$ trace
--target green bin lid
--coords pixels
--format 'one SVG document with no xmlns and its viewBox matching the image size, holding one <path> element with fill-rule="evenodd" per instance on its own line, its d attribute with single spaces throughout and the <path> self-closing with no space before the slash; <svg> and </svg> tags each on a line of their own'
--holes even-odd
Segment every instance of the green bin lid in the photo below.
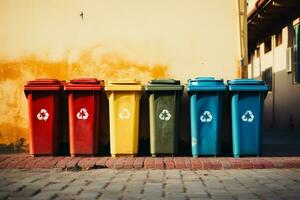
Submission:
<svg viewBox="0 0 300 200">
<path fill-rule="evenodd" d="M 147 92 L 148 91 L 175 91 L 173 90 L 182 91 L 184 88 L 184 86 L 180 84 L 180 80 L 170 79 L 155 79 L 150 81 L 149 81 L 145 88 Z"/>
<path fill-rule="evenodd" d="M 170 79 L 156 79 L 149 81 L 149 84 L 169 84 L 176 85 L 180 85 L 180 80 Z"/>
<path fill-rule="evenodd" d="M 187 91 L 191 92 L 196 91 L 225 91 L 226 89 L 226 87 L 223 81 L 223 79 L 216 79 L 213 77 L 199 77 L 192 79 L 188 80 L 188 84 Z"/>
</svg>

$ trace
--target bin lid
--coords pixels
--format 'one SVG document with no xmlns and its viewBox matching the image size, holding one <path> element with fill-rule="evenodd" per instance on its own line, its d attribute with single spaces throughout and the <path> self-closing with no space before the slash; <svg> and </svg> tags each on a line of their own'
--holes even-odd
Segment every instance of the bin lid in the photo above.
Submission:
<svg viewBox="0 0 300 200">
<path fill-rule="evenodd" d="M 216 79 L 213 77 L 196 77 L 196 78 L 188 80 L 188 82 L 187 91 L 191 92 L 196 91 L 225 91 L 226 89 L 223 79 Z"/>
<path fill-rule="evenodd" d="M 58 90 L 62 89 L 64 81 L 58 81 L 60 80 L 54 79 L 40 78 L 38 79 L 27 81 L 24 87 L 24 91 L 49 91 Z"/>
<path fill-rule="evenodd" d="M 176 85 L 180 85 L 180 80 L 170 79 L 156 79 L 149 81 L 149 84 L 167 84 Z"/>
<path fill-rule="evenodd" d="M 230 80 L 227 82 L 229 86 L 230 85 L 265 85 L 265 82 L 261 80 L 251 79 L 233 79 L 235 80 Z"/>
<path fill-rule="evenodd" d="M 98 80 L 95 78 L 78 78 L 80 79 L 76 79 L 70 80 L 70 83 L 75 84 L 99 84 L 100 82 L 100 80 Z"/>
<path fill-rule="evenodd" d="M 231 80 L 227 81 L 228 87 L 230 92 L 231 91 L 268 91 L 268 87 L 265 82 L 261 80 L 251 79 L 233 79 L 235 80 Z"/>
<path fill-rule="evenodd" d="M 65 90 L 71 91 L 72 90 L 83 91 L 88 90 L 86 91 L 95 90 L 102 90 L 104 85 L 104 81 L 103 80 L 99 80 L 95 78 L 78 78 L 80 79 L 75 79 L 71 80 L 67 83 L 65 84 L 64 89 Z"/>
<path fill-rule="evenodd" d="M 180 85 L 180 80 L 170 79 L 156 79 L 148 82 L 145 89 L 148 91 L 168 91 L 179 90 L 183 90 L 184 88 L 184 86 L 182 85 Z"/>
<path fill-rule="evenodd" d="M 133 84 L 134 85 L 142 83 L 138 80 L 134 79 L 119 79 L 117 80 L 110 80 L 109 79 L 108 84 L 112 84 L 119 85 L 119 84 L 124 85 L 128 85 L 129 83 L 129 85 Z"/>
<path fill-rule="evenodd" d="M 143 86 L 140 81 L 133 79 L 120 79 L 116 80 L 113 80 L 107 81 L 105 88 L 106 91 L 139 91 L 143 90 Z"/>
</svg>

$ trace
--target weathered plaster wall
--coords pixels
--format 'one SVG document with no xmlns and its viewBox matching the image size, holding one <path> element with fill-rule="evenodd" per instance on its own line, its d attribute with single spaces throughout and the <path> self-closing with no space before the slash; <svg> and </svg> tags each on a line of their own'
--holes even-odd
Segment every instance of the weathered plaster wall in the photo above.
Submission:
<svg viewBox="0 0 300 200">
<path fill-rule="evenodd" d="M 106 1 L 102 0 L 94 1 L 67 0 L 63 1 L 56 0 L 50 1 L 26 0 L 0 0 L 0 88 L 0 116 L 0 145 L 16 150 L 26 149 L 28 142 L 28 130 L 27 101 L 23 93 L 23 86 L 26 80 L 45 77 L 67 80 L 80 77 L 96 77 L 101 79 L 124 78 L 133 78 L 140 79 L 145 83 L 152 78 L 165 78 L 170 77 L 180 79 L 184 82 L 189 78 L 197 76 L 213 76 L 231 79 L 236 77 L 237 64 L 239 59 L 238 50 L 238 44 L 237 9 L 235 0 L 222 1 L 218 0 L 186 0 L 149 1 L 133 0 L 124 1 L 118 0 Z M 82 10 L 84 14 L 83 19 L 79 16 Z"/>
</svg>

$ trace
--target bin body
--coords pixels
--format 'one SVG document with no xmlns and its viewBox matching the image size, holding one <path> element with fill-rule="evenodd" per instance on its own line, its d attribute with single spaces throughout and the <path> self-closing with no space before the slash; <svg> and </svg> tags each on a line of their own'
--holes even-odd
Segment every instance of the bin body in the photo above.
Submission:
<svg viewBox="0 0 300 200">
<path fill-rule="evenodd" d="M 266 94 L 268 90 L 268 86 L 262 81 L 257 80 L 253 79 L 235 79 L 237 80 L 228 81 L 228 85 L 230 93 L 231 98 L 232 120 L 232 131 L 233 153 L 234 157 L 238 157 L 241 155 L 254 155 L 258 156 L 261 155 L 262 138 L 261 131 L 262 117 L 263 109 L 263 105 Z"/>
<path fill-rule="evenodd" d="M 110 149 L 112 157 L 119 155 L 135 155 L 138 153 L 139 121 L 139 104 L 143 87 L 138 81 L 130 80 L 122 80 L 120 81 L 109 81 L 105 88 L 107 96 L 109 100 L 109 108 L 110 130 Z"/>
<path fill-rule="evenodd" d="M 29 150 L 31 155 L 54 155 L 58 153 L 58 139 L 59 125 L 60 105 L 59 101 L 62 89 L 62 83 L 55 79 L 37 79 L 32 81 L 28 81 L 25 86 L 24 92 L 28 100 L 29 124 L 29 142 L 30 146 Z"/>
<path fill-rule="evenodd" d="M 100 94 L 103 87 L 103 82 L 96 79 L 90 79 L 86 78 L 84 79 L 75 79 L 66 84 L 64 89 L 67 91 L 68 95 L 69 119 L 69 128 L 70 148 L 70 152 L 71 156 L 82 155 L 95 155 L 99 152 L 99 148 L 100 112 Z"/>
<path fill-rule="evenodd" d="M 153 80 L 146 86 L 146 90 L 149 95 L 149 108 L 150 130 L 150 151 L 153 157 L 157 154 L 176 154 L 178 149 L 179 127 L 179 119 L 180 103 L 182 92 L 184 87 L 180 85 L 180 81 L 175 80 L 171 79 L 163 79 L 161 80 Z"/>
<path fill-rule="evenodd" d="M 190 95 L 190 106 L 191 128 L 191 138 L 192 154 L 195 158 L 199 155 L 218 155 L 220 152 L 221 129 L 222 103 L 224 92 L 226 91 L 226 87 L 223 82 L 223 80 L 217 80 L 211 77 L 204 77 L 193 79 L 188 81 L 188 91 Z"/>
</svg>

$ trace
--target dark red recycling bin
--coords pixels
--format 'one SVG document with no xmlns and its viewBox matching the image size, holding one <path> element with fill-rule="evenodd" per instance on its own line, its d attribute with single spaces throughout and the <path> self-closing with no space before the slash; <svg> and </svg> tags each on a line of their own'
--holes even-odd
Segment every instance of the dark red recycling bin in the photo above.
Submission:
<svg viewBox="0 0 300 200">
<path fill-rule="evenodd" d="M 59 103 L 60 96 L 63 86 L 62 82 L 56 79 L 35 79 L 37 80 L 28 81 L 25 86 L 24 91 L 28 101 L 29 125 L 29 131 L 30 155 L 55 155 L 58 150 L 58 141 L 59 121 L 60 101 Z"/>
<path fill-rule="evenodd" d="M 66 84 L 64 88 L 68 93 L 69 114 L 70 148 L 70 152 L 71 156 L 82 155 L 94 155 L 98 153 L 99 144 L 100 106 L 100 97 L 101 91 L 104 86 L 104 82 L 93 78 L 83 78 L 81 79 L 75 79 Z"/>
</svg>

